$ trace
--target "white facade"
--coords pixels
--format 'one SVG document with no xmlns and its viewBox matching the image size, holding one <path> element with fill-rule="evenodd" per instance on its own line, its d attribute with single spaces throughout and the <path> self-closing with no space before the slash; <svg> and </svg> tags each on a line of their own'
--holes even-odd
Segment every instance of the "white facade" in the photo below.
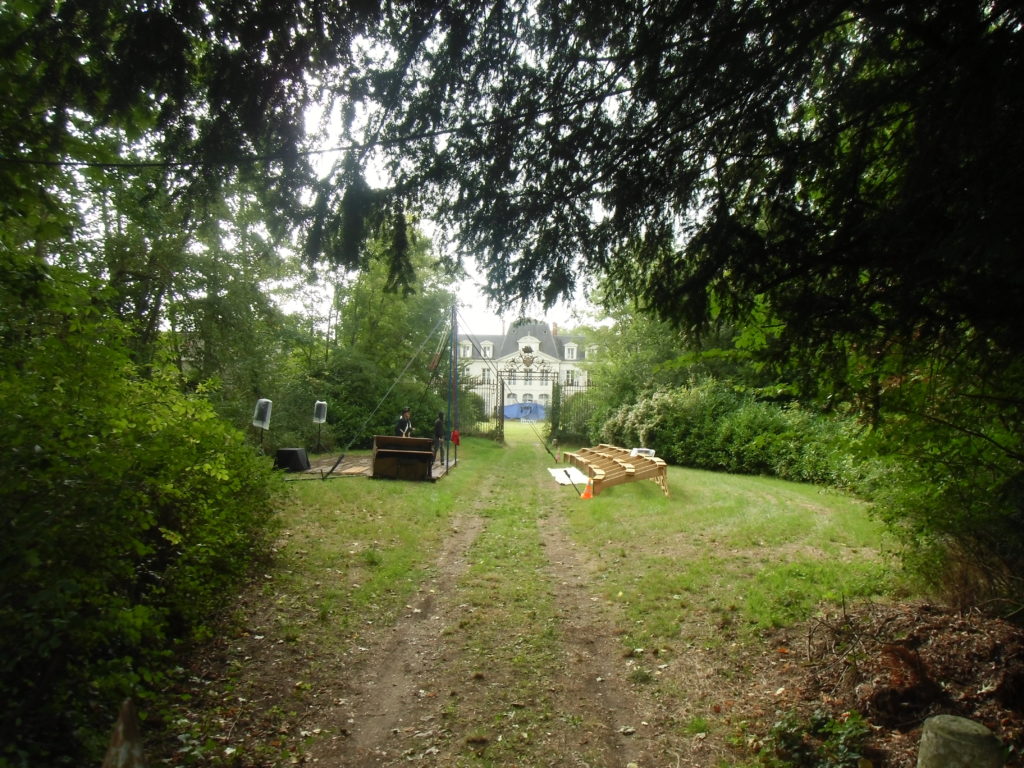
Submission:
<svg viewBox="0 0 1024 768">
<path fill-rule="evenodd" d="M 581 336 L 557 336 L 557 328 L 550 328 L 544 323 L 526 323 L 515 326 L 504 335 L 473 336 L 460 334 L 457 346 L 462 375 L 476 383 L 472 389 L 484 399 L 487 414 L 494 415 L 497 404 L 498 390 L 496 383 L 499 377 L 505 381 L 504 406 L 520 403 L 538 403 L 546 409 L 550 404 L 552 387 L 555 382 L 570 387 L 583 387 L 587 385 L 586 359 L 593 357 L 594 348 L 585 346 Z"/>
</svg>

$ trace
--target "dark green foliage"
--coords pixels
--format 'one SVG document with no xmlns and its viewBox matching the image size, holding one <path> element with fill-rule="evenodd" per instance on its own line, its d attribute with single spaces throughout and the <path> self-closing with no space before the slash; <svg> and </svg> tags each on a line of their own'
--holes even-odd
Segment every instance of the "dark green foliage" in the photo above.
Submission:
<svg viewBox="0 0 1024 768">
<path fill-rule="evenodd" d="M 822 711 L 816 711 L 809 717 L 802 716 L 795 712 L 787 712 L 772 727 L 759 754 L 759 763 L 767 768 L 856 768 L 864 754 L 864 745 L 871 732 L 871 725 L 857 712 L 848 712 L 836 717 Z"/>
<path fill-rule="evenodd" d="M 890 448 L 904 452 L 896 481 L 879 489 L 879 511 L 905 543 L 907 560 L 948 603 L 964 609 L 984 603 L 992 611 L 1012 616 L 1018 612 L 1024 589 L 1021 566 L 1024 561 L 1024 509 L 1020 462 L 986 439 L 936 424 L 931 429 L 911 437 L 894 433 Z"/>
<path fill-rule="evenodd" d="M 552 386 L 551 402 L 548 412 L 548 423 L 549 439 L 556 439 L 561 440 L 562 426 L 562 401 L 563 397 L 561 384 L 556 381 Z"/>
<path fill-rule="evenodd" d="M 475 392 L 463 391 L 459 397 L 459 414 L 461 427 L 463 435 L 474 434 L 474 425 L 488 421 L 485 411 L 485 404 L 483 398 Z"/>
<path fill-rule="evenodd" d="M 595 415 L 598 390 L 593 388 L 564 385 L 556 382 L 552 387 L 552 399 L 547 413 L 548 437 L 564 443 L 586 443 L 591 423 Z"/>
<path fill-rule="evenodd" d="M 368 242 L 376 237 L 375 248 L 385 251 L 387 259 L 387 291 L 407 296 L 414 292 L 416 281 L 410 239 L 409 223 L 404 210 L 393 191 L 371 189 L 353 157 L 349 155 L 332 179 L 319 185 L 304 246 L 304 258 L 311 267 L 321 262 L 350 271 L 368 268 Z"/>
<path fill-rule="evenodd" d="M 404 168 L 403 183 L 437 190 L 438 205 L 462 231 L 464 250 L 482 255 L 493 291 L 505 298 L 570 296 L 576 276 L 589 270 L 611 275 L 613 289 L 687 328 L 726 316 L 743 323 L 764 305 L 782 322 L 776 329 L 780 352 L 805 355 L 840 378 L 851 346 L 875 352 L 901 342 L 919 351 L 954 344 L 967 327 L 1002 350 L 1020 350 L 1021 339 L 1009 308 L 1021 304 L 1019 188 L 1016 171 L 1024 149 L 1018 126 L 1023 116 L 1020 10 L 979 2 L 929 2 L 906 5 L 823 2 L 649 4 L 639 0 L 598 7 L 583 2 L 471 6 L 429 18 L 433 35 L 406 36 L 381 99 L 402 118 L 386 128 L 385 136 L 403 141 L 394 166 Z M 412 28 L 423 19 L 412 13 L 400 20 Z"/>
<path fill-rule="evenodd" d="M 421 378 L 418 385 L 400 382 L 384 401 L 395 375 L 390 366 L 382 365 L 380 361 L 360 351 L 342 347 L 334 352 L 332 365 L 325 382 L 331 410 L 336 419 L 333 431 L 340 446 L 364 449 L 372 447 L 372 439 L 375 434 L 391 434 L 401 409 L 406 406 L 413 407 L 423 393 L 423 383 Z M 416 407 L 414 425 L 422 430 L 430 411 L 421 413 Z M 375 412 L 378 405 L 382 406 Z"/>
<path fill-rule="evenodd" d="M 316 399 L 327 400 L 330 429 L 337 449 L 369 448 L 375 434 L 391 434 L 402 407 L 413 409 L 414 435 L 430 437 L 437 411 L 448 411 L 450 315 L 454 295 L 448 290 L 449 278 L 429 254 L 429 243 L 421 236 L 407 238 L 412 268 L 406 275 L 410 282 L 402 289 L 394 279 L 389 227 L 410 227 L 401 214 L 382 224 L 367 242 L 360 273 L 336 285 L 335 308 L 339 318 L 332 338 L 322 340 L 324 356 L 294 361 L 296 383 L 301 387 L 315 380 L 322 389 Z"/>
<path fill-rule="evenodd" d="M 139 5 L 9 0 L 0 11 L 0 261 L 12 308 L 41 291 L 46 263 L 70 266 L 106 281 L 112 290 L 96 300 L 126 322 L 134 362 L 155 361 L 164 322 L 185 334 L 176 363 L 191 385 L 220 379 L 220 411 L 242 426 L 256 396 L 277 396 L 265 369 L 276 361 L 272 331 L 243 356 L 238 343 L 279 321 L 254 287 L 276 270 L 220 268 L 232 239 L 249 267 L 304 234 L 307 257 L 346 269 L 383 267 L 381 284 L 391 298 L 410 294 L 423 267 L 409 225 L 411 213 L 429 209 L 485 267 L 489 291 L 503 300 L 537 299 L 549 307 L 585 277 L 603 277 L 605 298 L 651 311 L 688 339 L 735 328 L 738 355 L 705 369 L 717 373 L 744 355 L 760 364 L 757 387 L 774 371 L 786 392 L 838 410 L 849 403 L 918 466 L 892 507 L 893 523 L 921 542 L 972 561 L 992 555 L 985 580 L 1006 586 L 1022 568 L 1022 496 L 1024 340 L 1017 309 L 1024 304 L 1024 192 L 1018 176 L 1024 155 L 1024 18 L 1018 5 L 964 0 L 903 3 L 785 0 L 773 3 L 695 2 L 389 4 L 285 1 Z M 831 473 L 793 452 L 791 437 L 807 427 L 746 404 L 709 447 L 680 440 L 671 450 L 755 471 L 774 469 L 817 477 Z M 431 308 L 389 324 L 377 303 L 351 301 L 339 342 L 386 338 L 391 359 L 408 360 L 413 328 L 431 325 Z M 303 116 L 312 100 L 340 118 L 346 150 L 331 176 L 318 182 L 306 154 Z M 658 441 L 712 426 L 692 412 L 651 422 Z M 387 190 L 371 189 L 364 171 L 381 160 L 392 171 Z M 622 377 L 618 391 L 644 394 L 650 380 Z M 686 385 L 666 359 L 656 384 Z M 14 325 L 4 333 L 16 350 L 33 341 Z M 395 381 L 396 369 L 382 363 L 374 376 Z M 610 397 L 597 408 L 603 417 L 623 401 Z"/>
<path fill-rule="evenodd" d="M 966 542 L 971 557 L 993 555 L 992 569 L 1021 573 L 1024 545 L 1002 542 L 1006 530 L 1022 530 L 1018 487 L 1024 450 L 1024 336 L 1017 309 L 1024 304 L 1024 190 L 1018 172 L 1024 161 L 1024 16 L 1019 5 L 968 0 L 896 3 L 827 1 L 651 3 L 629 0 L 609 5 L 575 2 L 471 4 L 455 14 L 397 16 L 401 28 L 431 25 L 428 33 L 403 37 L 381 100 L 401 118 L 385 128 L 384 137 L 403 142 L 393 164 L 400 184 L 433 196 L 467 252 L 478 254 L 488 273 L 488 290 L 502 299 L 536 299 L 547 305 L 572 293 L 579 276 L 602 276 L 605 298 L 649 310 L 690 337 L 735 328 L 739 349 L 774 373 L 787 391 L 835 409 L 851 403 L 868 425 L 899 435 L 899 452 L 921 462 L 922 480 L 941 489 L 940 495 L 899 504 L 904 525 L 943 549 L 981 525 L 979 540 Z M 789 428 L 750 410 L 737 428 L 742 447 L 719 459 L 762 472 L 786 442 Z"/>
<path fill-rule="evenodd" d="M 120 700 L 128 694 L 144 699 L 157 690 L 172 653 L 201 629 L 262 548 L 273 505 L 268 462 L 258 459 L 240 434 L 220 421 L 206 402 L 179 394 L 175 378 L 140 377 L 120 340 L 125 336 L 119 323 L 100 314 L 104 303 L 65 271 L 52 268 L 36 299 L 14 314 L 5 291 L 2 329 L 6 342 L 0 355 L 0 442 L 6 454 L 0 465 L 0 507 L 3 511 L 0 566 L 0 623 L 1 761 L 17 764 L 97 764 Z"/>
<path fill-rule="evenodd" d="M 560 405 L 558 439 L 562 441 L 575 442 L 585 442 L 587 438 L 589 422 L 593 412 L 593 399 L 590 390 L 566 387 L 561 389 L 562 401 Z"/>
</svg>

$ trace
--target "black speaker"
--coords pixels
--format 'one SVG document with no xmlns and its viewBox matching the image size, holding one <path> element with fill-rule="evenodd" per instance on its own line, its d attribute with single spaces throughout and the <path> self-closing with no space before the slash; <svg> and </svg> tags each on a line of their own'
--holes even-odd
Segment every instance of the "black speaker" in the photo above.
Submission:
<svg viewBox="0 0 1024 768">
<path fill-rule="evenodd" d="M 277 450 L 274 465 L 276 469 L 283 469 L 290 472 L 300 472 L 310 469 L 310 463 L 306 452 L 304 448 L 283 448 Z"/>
</svg>

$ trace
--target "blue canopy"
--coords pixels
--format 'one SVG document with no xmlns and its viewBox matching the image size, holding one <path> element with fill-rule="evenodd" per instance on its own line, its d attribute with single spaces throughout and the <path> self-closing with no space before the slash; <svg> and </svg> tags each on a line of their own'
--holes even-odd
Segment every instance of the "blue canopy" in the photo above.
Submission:
<svg viewBox="0 0 1024 768">
<path fill-rule="evenodd" d="M 508 405 L 504 407 L 504 417 L 507 419 L 519 419 L 542 420 L 545 418 L 545 409 L 542 404 L 534 402 L 523 402 Z"/>
</svg>

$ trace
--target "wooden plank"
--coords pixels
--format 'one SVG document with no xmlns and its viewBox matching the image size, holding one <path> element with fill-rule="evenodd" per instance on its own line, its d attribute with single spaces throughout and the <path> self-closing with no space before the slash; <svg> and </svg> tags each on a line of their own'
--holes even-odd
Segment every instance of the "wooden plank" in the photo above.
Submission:
<svg viewBox="0 0 1024 768">
<path fill-rule="evenodd" d="M 408 437 L 381 435 L 376 435 L 374 438 L 374 450 L 381 449 L 414 450 L 419 450 L 432 451 L 433 442 L 431 438 L 415 437 Z"/>
<path fill-rule="evenodd" d="M 564 453 L 566 460 L 586 473 L 592 482 L 592 493 L 596 496 L 603 488 L 642 479 L 650 479 L 657 483 L 665 495 L 669 495 L 667 480 L 667 463 L 658 457 L 632 456 L 629 450 L 605 444 L 601 444 L 591 448 L 582 448 L 575 452 Z"/>
<path fill-rule="evenodd" d="M 374 457 L 398 458 L 409 457 L 415 459 L 421 459 L 428 456 L 433 461 L 433 451 L 422 451 L 387 449 L 381 449 L 374 452 Z"/>
</svg>

